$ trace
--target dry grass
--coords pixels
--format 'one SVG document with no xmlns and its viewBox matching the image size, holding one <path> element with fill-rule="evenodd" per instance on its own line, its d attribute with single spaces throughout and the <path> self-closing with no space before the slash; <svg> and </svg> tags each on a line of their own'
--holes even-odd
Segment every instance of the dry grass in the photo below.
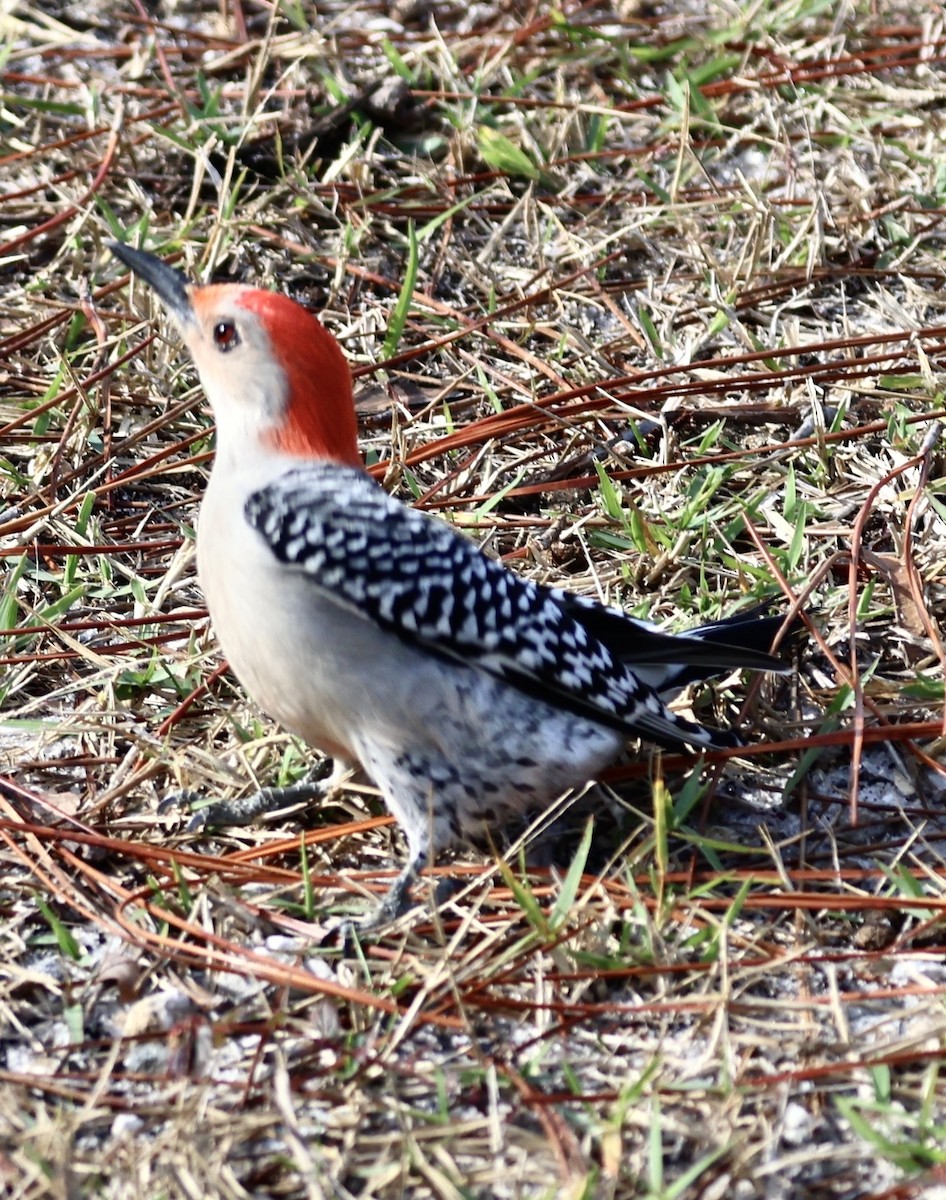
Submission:
<svg viewBox="0 0 946 1200">
<path fill-rule="evenodd" d="M 945 31 L 939 5 L 783 3 L 534 7 L 444 4 L 183 6 L 166 17 L 92 1 L 79 7 L 23 5 L 0 21 L 4 50 L 0 555 L 3 559 L 0 1007 L 0 1179 L 8 1196 L 347 1197 L 913 1196 L 943 1185 L 946 1135 L 943 805 L 943 480 Z M 355 954 L 318 940 L 325 920 L 383 887 L 399 847 L 371 789 L 354 783 L 333 804 L 260 829 L 192 839 L 156 802 L 179 785 L 231 796 L 304 773 L 307 754 L 254 710 L 220 668 L 193 573 L 192 528 L 212 446 L 210 422 L 182 353 L 102 248 L 114 236 L 133 238 L 195 272 L 276 285 L 316 307 L 354 362 L 365 453 L 395 493 L 460 524 L 520 570 L 682 626 L 767 596 L 812 609 L 818 625 L 792 684 L 732 685 L 695 699 L 703 715 L 751 728 L 762 749 L 691 772 L 686 762 L 636 760 L 613 771 L 614 809 L 546 873 L 468 860 L 444 867 L 469 884 L 441 913 L 419 912 Z"/>
</svg>

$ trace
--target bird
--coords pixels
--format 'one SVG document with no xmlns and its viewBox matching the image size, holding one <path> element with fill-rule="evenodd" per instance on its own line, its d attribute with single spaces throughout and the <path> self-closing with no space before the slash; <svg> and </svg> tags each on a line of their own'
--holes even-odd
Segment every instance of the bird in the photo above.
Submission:
<svg viewBox="0 0 946 1200">
<path fill-rule="evenodd" d="M 217 424 L 215 455 L 197 524 L 197 573 L 221 650 L 249 696 L 278 723 L 341 766 L 360 766 L 374 782 L 407 839 L 407 862 L 368 923 L 383 925 L 409 908 L 412 883 L 441 852 L 460 843 L 491 844 L 510 820 L 546 807 L 568 790 L 596 780 L 636 737 L 670 748 L 717 749 L 741 745 L 738 734 L 692 722 L 668 708 L 667 699 L 689 683 L 740 669 L 785 673 L 791 666 L 769 650 L 784 621 L 762 606 L 676 635 L 577 593 L 529 581 L 494 559 L 445 521 L 392 498 L 365 470 L 360 453 L 350 367 L 336 339 L 310 311 L 284 294 L 237 283 L 199 285 L 156 255 L 117 241 L 108 248 L 162 301 L 192 357 Z M 214 825 L 243 819 L 239 810 L 220 801 L 209 809 Z M 263 790 L 255 810 L 268 805 L 279 789 Z"/>
</svg>

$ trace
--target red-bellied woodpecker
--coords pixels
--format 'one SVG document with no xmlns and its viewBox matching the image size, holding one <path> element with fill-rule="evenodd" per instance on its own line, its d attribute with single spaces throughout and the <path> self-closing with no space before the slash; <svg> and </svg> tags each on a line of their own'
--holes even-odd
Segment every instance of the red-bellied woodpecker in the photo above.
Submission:
<svg viewBox="0 0 946 1200">
<path fill-rule="evenodd" d="M 446 524 L 391 499 L 361 468 L 349 368 L 335 339 L 302 306 L 279 294 L 239 285 L 197 285 L 153 255 L 115 243 L 111 251 L 155 289 L 181 330 L 217 420 L 216 457 L 200 513 L 197 542 L 199 578 L 223 652 L 254 701 L 289 730 L 337 760 L 362 764 L 406 833 L 410 861 L 380 910 L 385 918 L 399 911 L 417 872 L 441 849 L 459 840 L 488 838 L 512 815 L 541 808 L 567 789 L 594 779 L 635 735 L 669 746 L 721 747 L 739 744 L 735 735 L 689 722 L 666 708 L 664 697 L 690 682 L 739 668 L 785 671 L 786 665 L 766 652 L 782 620 L 754 611 L 674 636 L 599 603 L 521 579 Z M 228 812 L 211 807 L 212 821 Z"/>
</svg>

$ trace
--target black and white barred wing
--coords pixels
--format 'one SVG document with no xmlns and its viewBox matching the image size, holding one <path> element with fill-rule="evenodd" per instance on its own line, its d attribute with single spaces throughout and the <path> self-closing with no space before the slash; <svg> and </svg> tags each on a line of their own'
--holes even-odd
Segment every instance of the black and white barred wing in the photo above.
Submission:
<svg viewBox="0 0 946 1200">
<path fill-rule="evenodd" d="M 731 744 L 728 737 L 686 722 L 668 713 L 651 688 L 637 679 L 631 667 L 589 631 L 582 617 L 591 609 L 564 601 L 565 594 L 533 584 L 482 554 L 475 545 L 442 522 L 397 503 L 359 470 L 330 464 L 311 464 L 294 470 L 250 496 L 244 513 L 280 562 L 303 573 L 320 592 L 408 643 L 485 671 L 545 701 L 608 725 L 668 743 Z"/>
</svg>

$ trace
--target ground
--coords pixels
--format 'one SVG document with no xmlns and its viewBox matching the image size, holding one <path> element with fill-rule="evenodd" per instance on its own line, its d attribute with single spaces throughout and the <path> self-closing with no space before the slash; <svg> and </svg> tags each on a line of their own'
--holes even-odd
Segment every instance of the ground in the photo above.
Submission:
<svg viewBox="0 0 946 1200">
<path fill-rule="evenodd" d="M 3 558 L 0 744 L 0 1172 L 4 1194 L 20 1197 L 913 1197 L 946 1189 L 943 705 L 943 456 L 946 30 L 938 3 L 462 4 L 58 4 L 8 5 L 3 14 L 0 554 Z M 543 869 L 513 849 L 505 862 L 462 856 L 437 868 L 465 886 L 437 911 L 422 890 L 407 918 L 358 946 L 331 934 L 340 913 L 364 911 L 400 864 L 403 848 L 368 780 L 351 779 L 326 802 L 251 829 L 188 833 L 182 809 L 157 807 L 176 788 L 229 798 L 304 775 L 313 757 L 254 708 L 221 664 L 194 575 L 193 528 L 213 446 L 211 419 L 173 329 L 105 248 L 116 237 L 153 250 L 198 278 L 239 279 L 282 290 L 316 310 L 352 360 L 365 460 L 392 493 L 454 523 L 516 569 L 680 629 L 763 601 L 810 618 L 789 678 L 727 680 L 680 701 L 702 719 L 741 727 L 748 747 L 699 762 L 634 746 L 595 794 L 568 807 Z"/>
</svg>

